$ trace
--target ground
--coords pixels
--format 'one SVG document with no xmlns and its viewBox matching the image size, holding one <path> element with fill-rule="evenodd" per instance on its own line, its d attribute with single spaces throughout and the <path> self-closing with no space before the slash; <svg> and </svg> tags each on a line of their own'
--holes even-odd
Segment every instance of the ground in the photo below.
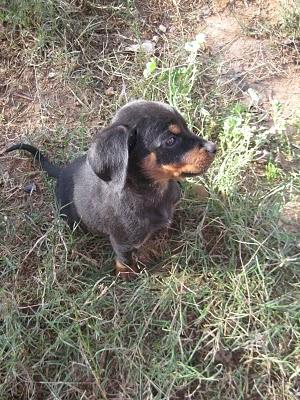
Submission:
<svg viewBox="0 0 300 400">
<path fill-rule="evenodd" d="M 214 1 L 198 0 L 110 1 L 12 0 L 0 4 L 0 122 L 1 126 L 0 273 L 0 399 L 172 399 L 242 399 L 298 399 L 300 395 L 300 323 L 299 314 L 300 220 L 299 204 L 300 180 L 300 62 L 300 5 L 298 0 L 274 0 Z M 70 160 L 84 152 L 91 141 L 94 127 L 105 126 L 119 107 L 132 99 L 141 97 L 169 102 L 181 111 L 194 131 L 218 143 L 218 156 L 207 175 L 183 182 L 183 197 L 170 230 L 162 232 L 147 243 L 138 256 L 145 270 L 135 282 L 122 282 L 113 275 L 113 256 L 108 239 L 70 231 L 58 217 L 53 194 L 54 185 L 24 153 L 5 155 L 7 145 L 22 140 L 35 144 L 58 163 Z"/>
</svg>

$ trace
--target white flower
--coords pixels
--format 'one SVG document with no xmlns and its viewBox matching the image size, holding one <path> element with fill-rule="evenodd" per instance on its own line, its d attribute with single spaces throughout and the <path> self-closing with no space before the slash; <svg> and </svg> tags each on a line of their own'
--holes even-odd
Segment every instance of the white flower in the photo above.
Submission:
<svg viewBox="0 0 300 400">
<path fill-rule="evenodd" d="M 247 91 L 247 92 L 251 99 L 252 103 L 252 104 L 256 104 L 256 105 L 258 104 L 260 99 L 259 95 L 254 89 L 250 88 Z"/>
<path fill-rule="evenodd" d="M 201 32 L 197 34 L 196 37 L 196 42 L 201 45 L 204 45 L 206 41 L 206 34 L 202 32 Z"/>
<path fill-rule="evenodd" d="M 185 45 L 185 50 L 192 53 L 196 53 L 200 47 L 200 45 L 196 42 L 198 41 L 193 41 L 189 42 L 186 42 Z"/>
<path fill-rule="evenodd" d="M 185 43 L 185 50 L 191 53 L 191 58 L 195 58 L 196 55 L 199 49 L 204 47 L 206 40 L 206 35 L 203 33 L 198 33 L 195 38 L 196 39 Z"/>
</svg>

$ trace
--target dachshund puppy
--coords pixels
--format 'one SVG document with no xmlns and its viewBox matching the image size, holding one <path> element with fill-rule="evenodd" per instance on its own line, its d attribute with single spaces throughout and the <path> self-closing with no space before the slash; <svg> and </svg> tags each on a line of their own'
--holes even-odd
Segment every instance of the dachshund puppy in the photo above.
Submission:
<svg viewBox="0 0 300 400">
<path fill-rule="evenodd" d="M 63 167 L 53 165 L 35 147 L 22 143 L 11 146 L 6 152 L 21 149 L 30 152 L 40 163 L 42 168 L 51 176 L 57 179 L 56 194 L 62 214 L 70 225 L 79 224 L 87 231 L 104 233 L 108 235 L 116 256 L 116 269 L 121 277 L 128 279 L 135 275 L 137 271 L 133 252 L 142 245 L 152 233 L 171 224 L 174 208 L 180 197 L 180 188 L 177 181 L 183 178 L 202 174 L 207 170 L 214 158 L 216 151 L 216 145 L 190 132 L 182 116 L 171 106 L 159 102 L 138 100 L 127 104 L 117 112 L 110 125 L 97 133 L 86 155 L 77 159 Z"/>
</svg>

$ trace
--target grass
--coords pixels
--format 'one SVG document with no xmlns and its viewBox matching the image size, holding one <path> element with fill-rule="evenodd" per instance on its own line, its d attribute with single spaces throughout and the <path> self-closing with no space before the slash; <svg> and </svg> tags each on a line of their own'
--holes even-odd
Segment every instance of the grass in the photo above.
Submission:
<svg viewBox="0 0 300 400">
<path fill-rule="evenodd" d="M 113 276 L 113 254 L 106 238 L 71 232 L 58 218 L 53 199 L 53 183 L 33 168 L 30 159 L 20 156 L 3 158 L 2 189 L 0 223 L 1 240 L 0 339 L 0 399 L 151 399 L 155 400 L 208 399 L 297 399 L 300 393 L 299 238 L 286 232 L 277 222 L 284 203 L 300 194 L 300 176 L 298 171 L 289 172 L 276 163 L 277 150 L 297 161 L 300 154 L 289 138 L 286 121 L 277 102 L 270 116 L 249 110 L 228 96 L 217 83 L 217 63 L 201 46 L 192 54 L 185 49 L 185 43 L 193 37 L 180 28 L 176 35 L 162 38 L 158 53 L 150 56 L 126 53 L 119 37 L 120 30 L 126 44 L 139 38 L 149 26 L 142 26 L 132 2 L 80 3 L 53 1 L 46 2 L 6 2 L 0 11 L 5 29 L 3 40 L 8 52 L 3 65 L 11 75 L 7 90 L 12 96 L 18 75 L 24 92 L 30 69 L 35 71 L 35 102 L 38 106 L 38 112 L 22 101 L 12 104 L 13 118 L 6 109 L 2 123 L 5 144 L 22 134 L 49 153 L 57 161 L 72 159 L 88 147 L 91 126 L 105 124 L 119 105 L 134 97 L 167 101 L 177 106 L 196 132 L 219 142 L 219 155 L 206 177 L 187 180 L 183 187 L 183 195 L 171 232 L 149 245 L 160 249 L 158 257 L 150 257 L 147 270 L 134 282 L 121 282 Z M 25 183 L 35 180 L 39 190 L 29 197 L 20 190 Z M 173 18 L 178 18 L 178 9 L 157 0 Z M 24 74 L 16 59 L 16 54 L 28 63 Z M 113 86 L 114 96 L 104 96 L 104 89 Z M 105 28 L 108 40 L 98 53 Z M 263 150 L 268 150 L 269 159 L 259 163 Z M 25 106 L 32 125 L 21 117 Z M 49 78 L 49 71 L 54 71 L 56 75 Z M 299 133 L 299 124 L 296 120 L 295 129 Z M 64 108 L 59 107 L 62 97 Z"/>
<path fill-rule="evenodd" d="M 252 16 L 252 20 L 245 24 L 241 21 L 241 25 L 248 34 L 256 37 L 269 38 L 274 48 L 278 48 L 281 53 L 282 60 L 290 60 L 296 64 L 299 56 L 300 26 L 300 8 L 297 0 L 281 0 L 276 3 L 271 1 L 268 9 L 268 5 L 260 4 L 258 8 L 258 12 Z M 238 20 L 240 19 L 238 13 L 235 14 Z M 271 11 L 271 15 L 267 14 Z"/>
</svg>

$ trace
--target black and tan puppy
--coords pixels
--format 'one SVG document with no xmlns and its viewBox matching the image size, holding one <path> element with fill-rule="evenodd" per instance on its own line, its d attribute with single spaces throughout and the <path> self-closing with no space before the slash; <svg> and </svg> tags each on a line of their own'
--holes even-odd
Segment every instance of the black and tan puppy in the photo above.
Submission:
<svg viewBox="0 0 300 400">
<path fill-rule="evenodd" d="M 215 145 L 190 132 L 184 119 L 175 109 L 163 103 L 139 100 L 128 104 L 118 111 L 110 126 L 98 132 L 86 155 L 63 167 L 54 166 L 34 147 L 24 144 L 17 144 L 7 149 L 8 152 L 18 149 L 29 151 L 40 163 L 43 169 L 51 176 L 57 179 L 56 194 L 61 210 L 70 225 L 79 223 L 88 231 L 108 234 L 117 258 L 116 263 L 117 272 L 124 278 L 129 278 L 137 272 L 133 256 L 135 250 L 141 246 L 153 232 L 171 224 L 174 208 L 180 197 L 180 191 L 177 179 L 204 173 L 213 161 L 216 150 Z"/>
</svg>

